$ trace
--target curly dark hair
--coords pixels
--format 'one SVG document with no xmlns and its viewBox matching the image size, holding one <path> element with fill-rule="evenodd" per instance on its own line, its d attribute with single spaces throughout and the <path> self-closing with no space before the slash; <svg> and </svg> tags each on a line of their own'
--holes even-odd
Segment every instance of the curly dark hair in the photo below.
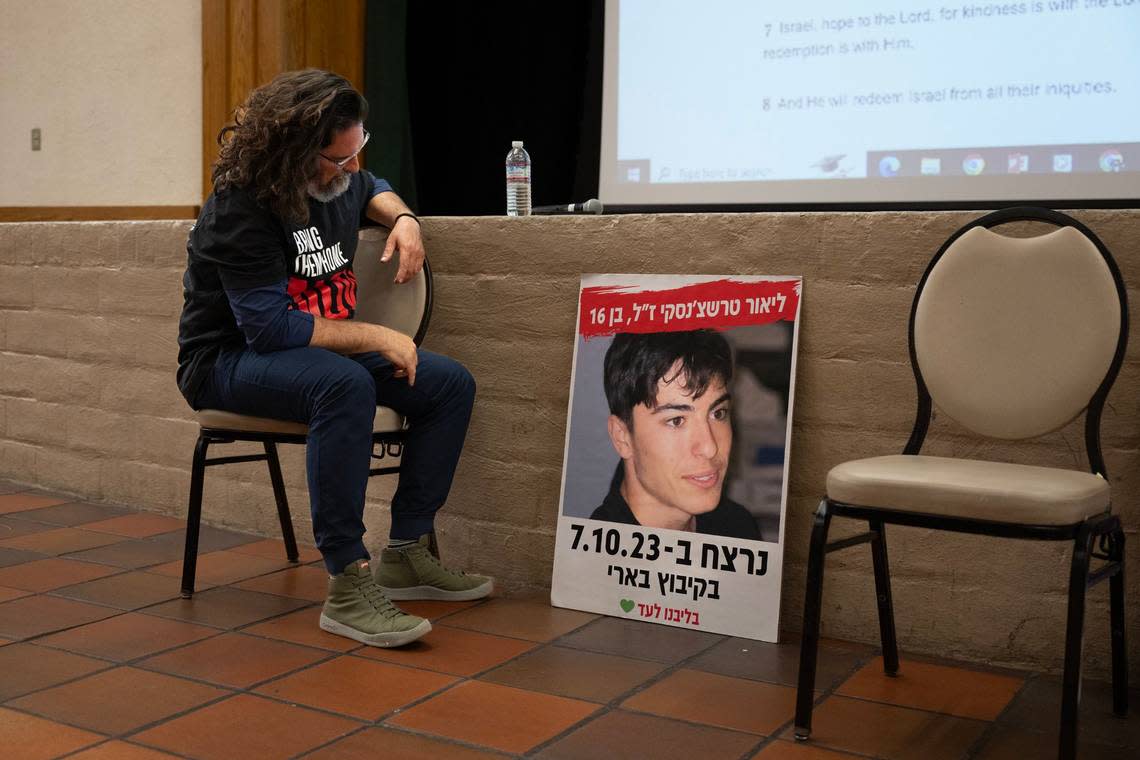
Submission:
<svg viewBox="0 0 1140 760">
<path fill-rule="evenodd" d="M 679 360 L 682 366 L 667 382 L 683 376 L 683 387 L 695 398 L 702 396 L 715 378 L 728 385 L 733 377 L 732 352 L 727 340 L 718 332 L 708 329 L 688 331 L 648 333 L 644 334 L 620 333 L 616 335 L 604 358 L 603 382 L 610 413 L 620 418 L 628 426 L 632 426 L 633 408 L 639 404 L 652 405 L 656 403 L 658 384 Z"/>
<path fill-rule="evenodd" d="M 282 218 L 302 225 L 308 218 L 307 186 L 317 175 L 318 153 L 332 142 L 336 133 L 365 120 L 368 112 L 368 103 L 345 78 L 325 70 L 308 69 L 280 74 L 267 84 L 252 91 L 246 101 L 234 111 L 234 121 L 222 129 L 218 137 L 220 153 L 211 173 L 215 191 L 242 186 Z"/>
</svg>

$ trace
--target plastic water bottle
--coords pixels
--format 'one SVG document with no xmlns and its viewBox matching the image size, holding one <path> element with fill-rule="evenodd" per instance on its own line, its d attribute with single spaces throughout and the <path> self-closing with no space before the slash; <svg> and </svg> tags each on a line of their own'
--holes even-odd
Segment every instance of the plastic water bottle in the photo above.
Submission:
<svg viewBox="0 0 1140 760">
<path fill-rule="evenodd" d="M 506 158 L 506 173 L 507 215 L 512 216 L 525 216 L 531 214 L 531 162 L 529 154 L 523 148 L 523 141 L 517 140 L 512 142 L 512 148 Z"/>
</svg>

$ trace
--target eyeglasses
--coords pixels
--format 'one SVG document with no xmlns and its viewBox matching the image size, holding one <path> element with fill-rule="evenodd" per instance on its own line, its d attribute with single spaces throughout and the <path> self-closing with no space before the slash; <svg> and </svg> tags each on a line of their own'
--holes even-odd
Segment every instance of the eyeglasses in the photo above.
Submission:
<svg viewBox="0 0 1140 760">
<path fill-rule="evenodd" d="M 333 164 L 338 168 L 342 168 L 352 161 L 364 148 L 368 143 L 370 135 L 367 130 L 364 130 L 364 139 L 360 147 L 357 151 L 347 158 L 340 160 L 333 159 L 327 156 L 322 153 L 318 153 L 318 155 Z"/>
</svg>

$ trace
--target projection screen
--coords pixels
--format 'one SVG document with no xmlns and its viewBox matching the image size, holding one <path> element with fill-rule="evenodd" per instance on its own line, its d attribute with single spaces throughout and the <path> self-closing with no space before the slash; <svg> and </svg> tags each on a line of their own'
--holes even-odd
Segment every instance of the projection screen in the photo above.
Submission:
<svg viewBox="0 0 1140 760">
<path fill-rule="evenodd" d="M 1047 200 L 1126 201 L 1140 198 L 1140 0 L 1026 0 L 1022 2 L 941 3 L 933 0 L 757 2 L 753 0 L 609 0 L 606 4 L 605 49 L 599 194 L 604 203 L 659 206 L 706 204 L 924 204 Z"/>
</svg>

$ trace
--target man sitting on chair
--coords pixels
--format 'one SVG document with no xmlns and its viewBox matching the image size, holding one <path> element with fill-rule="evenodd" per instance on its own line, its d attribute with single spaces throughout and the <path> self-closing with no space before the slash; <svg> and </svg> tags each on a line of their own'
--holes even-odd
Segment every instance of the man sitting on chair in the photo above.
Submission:
<svg viewBox="0 0 1140 760">
<path fill-rule="evenodd" d="M 284 73 L 251 94 L 219 137 L 220 155 L 212 174 L 214 187 L 190 233 L 179 339 L 178 385 L 191 406 L 307 423 L 307 471 L 314 535 L 331 578 L 320 625 L 326 630 L 375 646 L 398 646 L 430 632 L 430 622 L 398 610 L 389 599 L 473 600 L 491 593 L 492 579 L 446 569 L 434 555 L 433 517 L 447 497 L 463 445 L 475 395 L 475 383 L 465 367 L 446 357 L 420 350 L 409 337 L 383 326 L 353 321 L 357 285 L 351 267 L 364 217 L 391 228 L 381 261 L 400 256 L 396 282 L 409 282 L 422 268 L 425 254 L 418 220 L 386 182 L 361 169 L 359 154 L 369 139 L 363 125 L 369 105 L 346 79 L 321 70 Z M 398 485 L 392 500 L 390 542 L 374 568 L 363 542 L 363 509 L 370 464 L 374 415 L 378 404 L 394 409 L 410 422 Z"/>
<path fill-rule="evenodd" d="M 609 407 L 608 432 L 613 445 L 621 459 L 605 500 L 592 514 L 591 519 L 758 540 L 762 539 L 755 518 L 743 507 L 722 494 L 732 446 L 731 397 L 727 388 L 733 372 L 731 349 L 722 334 L 711 330 L 639 334 L 623 333 L 616 335 L 604 359 L 604 387 Z"/>
</svg>

